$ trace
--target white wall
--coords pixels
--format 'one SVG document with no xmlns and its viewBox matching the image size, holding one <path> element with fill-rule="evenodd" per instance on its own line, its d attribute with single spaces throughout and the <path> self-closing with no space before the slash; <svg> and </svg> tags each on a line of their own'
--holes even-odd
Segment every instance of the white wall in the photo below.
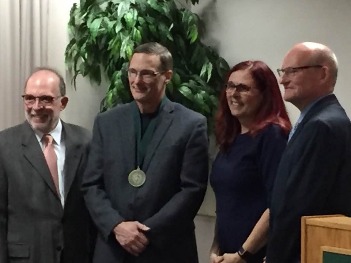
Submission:
<svg viewBox="0 0 351 263">
<path fill-rule="evenodd" d="M 108 85 L 104 82 L 100 86 L 90 83 L 89 79 L 84 79 L 78 76 L 76 90 L 71 83 L 71 76 L 66 70 L 64 62 L 64 54 L 66 46 L 68 42 L 67 24 L 69 19 L 69 12 L 73 4 L 80 1 L 74 0 L 66 1 L 54 0 L 50 4 L 50 14 L 49 37 L 48 42 L 49 50 L 48 65 L 56 68 L 66 77 L 67 95 L 69 98 L 69 102 L 66 109 L 62 113 L 61 117 L 65 121 L 77 124 L 92 130 L 94 118 L 99 111 L 100 103 L 107 89 Z"/>
<path fill-rule="evenodd" d="M 232 65 L 241 61 L 249 59 L 259 59 L 264 61 L 273 69 L 279 68 L 284 55 L 296 42 L 311 41 L 324 43 L 333 49 L 339 60 L 340 72 L 335 92 L 350 117 L 351 113 L 351 105 L 349 101 L 351 93 L 348 83 L 348 77 L 351 70 L 351 32 L 350 28 L 351 22 L 351 0 L 288 0 L 284 1 L 278 0 L 200 0 L 201 4 L 191 9 L 204 18 L 209 26 L 209 36 L 205 40 L 218 46 L 220 54 Z M 297 119 L 299 111 L 288 102 L 287 104 L 293 123 Z"/>
</svg>

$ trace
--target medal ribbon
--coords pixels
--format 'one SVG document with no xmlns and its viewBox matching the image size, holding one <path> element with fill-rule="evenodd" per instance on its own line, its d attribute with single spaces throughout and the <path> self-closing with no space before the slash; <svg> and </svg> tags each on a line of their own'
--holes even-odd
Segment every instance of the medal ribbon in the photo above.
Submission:
<svg viewBox="0 0 351 263">
<path fill-rule="evenodd" d="M 157 124 L 159 119 L 159 112 L 163 105 L 166 97 L 166 95 L 162 100 L 157 110 L 156 111 L 156 116 L 152 117 L 143 135 L 142 133 L 141 118 L 140 113 L 136 103 L 134 103 L 135 106 L 133 114 L 134 124 L 135 129 L 136 133 L 136 162 L 137 166 L 141 169 L 146 154 L 147 148 L 151 140 L 156 129 Z"/>
</svg>

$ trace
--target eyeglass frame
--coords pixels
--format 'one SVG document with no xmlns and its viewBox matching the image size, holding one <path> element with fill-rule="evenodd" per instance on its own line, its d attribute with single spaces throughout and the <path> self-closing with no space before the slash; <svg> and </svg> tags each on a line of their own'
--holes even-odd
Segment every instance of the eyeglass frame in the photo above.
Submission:
<svg viewBox="0 0 351 263">
<path fill-rule="evenodd" d="M 146 80 L 149 81 L 151 80 L 158 75 L 165 73 L 165 71 L 156 71 L 145 69 L 138 71 L 132 68 L 129 68 L 127 71 L 128 77 L 132 79 L 135 79 L 137 76 L 144 81 Z M 132 74 L 134 75 L 131 75 Z"/>
<path fill-rule="evenodd" d="M 301 70 L 312 68 L 321 68 L 324 66 L 322 65 L 310 65 L 306 66 L 294 67 L 289 67 L 285 68 L 277 69 L 278 76 L 281 77 L 285 74 L 287 74 L 287 75 L 295 73 Z"/>
<path fill-rule="evenodd" d="M 57 99 L 63 97 L 62 95 L 58 96 L 52 96 L 48 95 L 36 96 L 29 94 L 24 94 L 20 96 L 24 99 L 23 100 L 25 105 L 28 106 L 33 106 L 36 102 L 38 98 L 38 105 L 45 106 L 51 106 L 54 102 Z M 29 101 L 26 101 L 26 97 L 28 97 L 28 96 L 33 98 Z M 44 101 L 47 100 L 49 101 Z"/>
<path fill-rule="evenodd" d="M 234 93 L 234 90 L 239 93 L 241 94 L 245 94 L 249 92 L 252 88 L 251 86 L 247 86 L 247 85 L 241 83 L 239 84 L 235 84 L 231 82 L 229 82 L 224 85 L 226 93 L 230 92 L 233 93 Z"/>
</svg>

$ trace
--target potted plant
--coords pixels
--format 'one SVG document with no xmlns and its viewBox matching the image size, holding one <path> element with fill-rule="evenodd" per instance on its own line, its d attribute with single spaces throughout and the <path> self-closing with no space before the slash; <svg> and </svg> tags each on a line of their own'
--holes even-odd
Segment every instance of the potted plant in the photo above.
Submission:
<svg viewBox="0 0 351 263">
<path fill-rule="evenodd" d="M 227 62 L 212 48 L 201 42 L 202 27 L 199 17 L 188 9 L 178 8 L 173 0 L 113 0 L 109 1 L 89 0 L 81 0 L 79 5 L 74 4 L 70 12 L 70 18 L 68 26 L 71 39 L 66 48 L 65 57 L 67 67 L 73 74 L 74 87 L 77 75 L 87 76 L 93 81 L 100 84 L 103 76 L 111 83 L 106 95 L 101 104 L 101 111 L 107 110 L 119 103 L 124 103 L 132 100 L 128 85 L 127 72 L 128 63 L 134 48 L 138 45 L 145 42 L 156 41 L 167 47 L 173 55 L 174 63 L 174 74 L 172 80 L 167 86 L 166 93 L 169 98 L 205 115 L 210 122 L 217 105 L 219 91 L 223 83 L 223 78 L 229 67 Z M 198 3 L 198 0 L 191 0 L 192 4 Z"/>
</svg>

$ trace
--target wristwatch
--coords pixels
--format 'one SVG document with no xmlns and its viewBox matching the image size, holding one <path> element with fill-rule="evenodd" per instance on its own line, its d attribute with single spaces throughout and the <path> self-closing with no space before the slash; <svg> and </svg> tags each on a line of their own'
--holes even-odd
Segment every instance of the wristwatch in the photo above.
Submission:
<svg viewBox="0 0 351 263">
<path fill-rule="evenodd" d="M 239 252 L 237 252 L 239 256 L 243 259 L 248 262 L 251 262 L 249 261 L 253 258 L 253 254 L 246 250 L 242 247 L 237 251 Z"/>
</svg>

